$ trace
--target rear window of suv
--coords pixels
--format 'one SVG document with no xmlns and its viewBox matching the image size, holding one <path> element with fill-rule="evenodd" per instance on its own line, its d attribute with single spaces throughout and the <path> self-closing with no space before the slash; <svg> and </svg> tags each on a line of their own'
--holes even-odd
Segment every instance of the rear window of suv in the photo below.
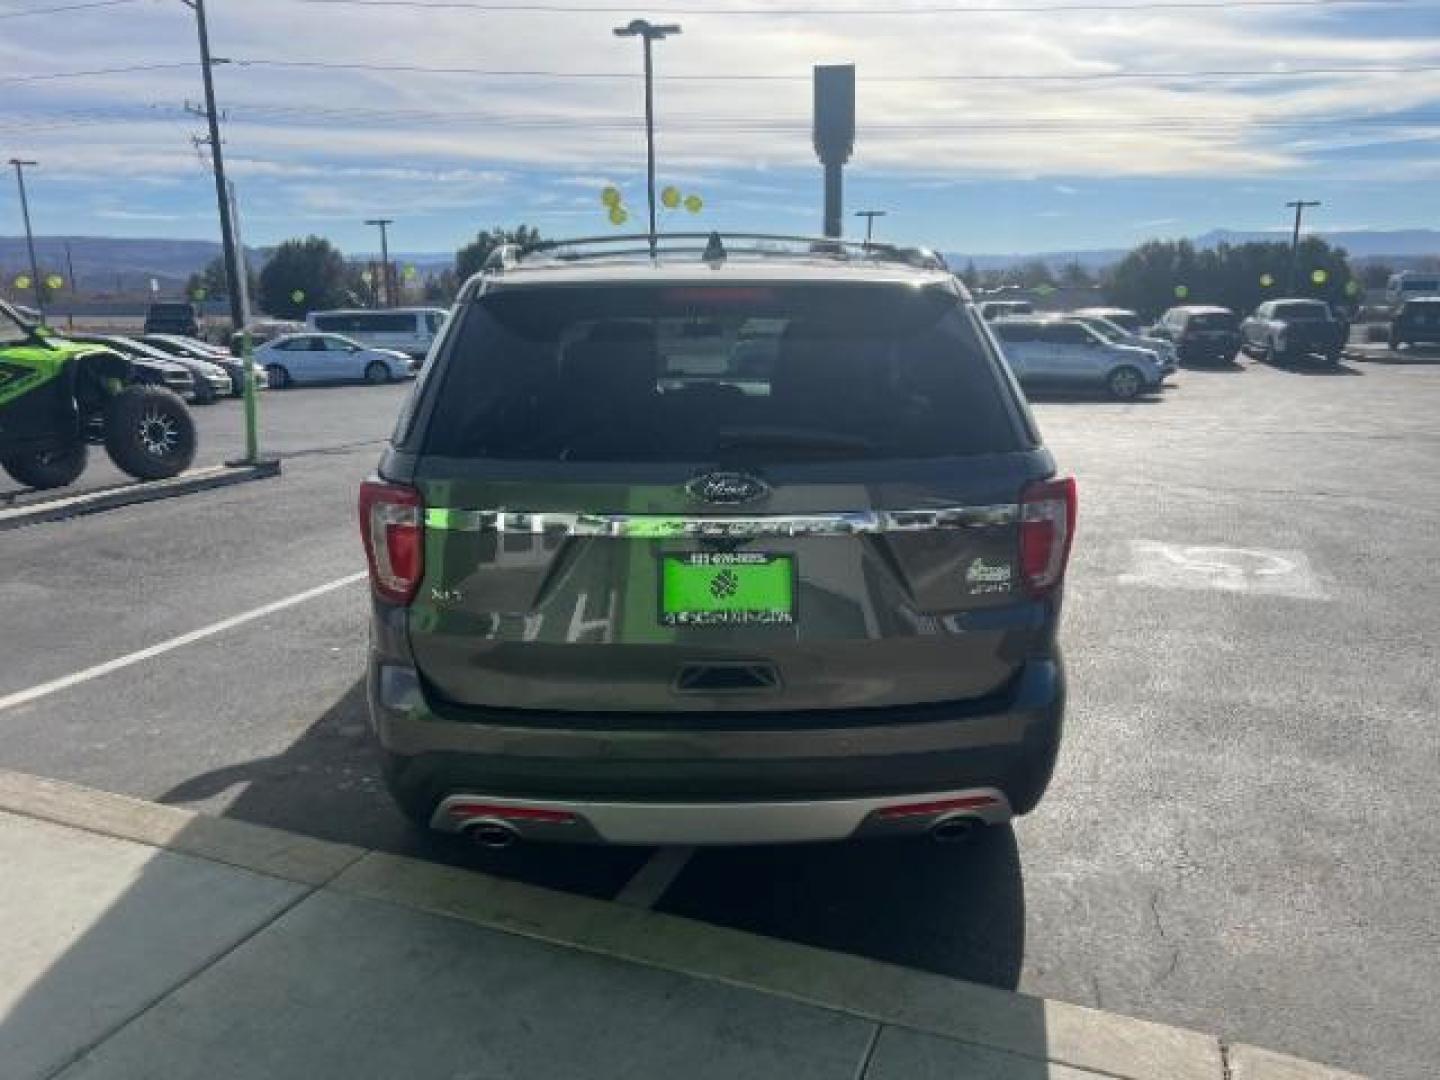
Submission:
<svg viewBox="0 0 1440 1080">
<path fill-rule="evenodd" d="M 800 461 L 840 457 L 871 458 L 937 457 L 1007 451 L 1030 444 L 994 363 L 957 297 L 945 289 L 887 285 L 625 286 L 502 289 L 471 303 L 446 355 L 422 452 L 444 457 L 550 461 Z"/>
</svg>

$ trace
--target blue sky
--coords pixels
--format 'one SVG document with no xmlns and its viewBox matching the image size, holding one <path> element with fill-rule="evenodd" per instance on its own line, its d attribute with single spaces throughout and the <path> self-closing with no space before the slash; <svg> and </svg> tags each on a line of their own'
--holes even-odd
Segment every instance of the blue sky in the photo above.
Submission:
<svg viewBox="0 0 1440 1080">
<path fill-rule="evenodd" d="M 818 14 L 751 17 L 759 0 L 677 0 L 633 13 L 684 23 L 684 34 L 657 47 L 660 179 L 706 200 L 700 216 L 677 215 L 673 226 L 817 231 L 820 177 L 808 140 L 811 64 L 857 63 L 859 131 L 847 189 L 848 208 L 886 208 L 880 235 L 957 251 L 1015 252 L 1128 246 L 1149 237 L 1284 226 L 1287 198 L 1323 199 L 1313 225 L 1334 230 L 1440 226 L 1440 6 L 1433 0 L 1281 7 L 1019 12 L 1038 0 L 971 0 L 968 6 L 1011 10 L 934 15 L 934 0 L 787 0 L 786 9 L 887 7 L 888 17 Z M 316 231 L 356 254 L 376 246 L 365 217 L 395 217 L 393 246 L 402 251 L 450 251 L 479 227 L 527 221 L 554 235 L 608 232 L 598 194 L 607 182 L 621 186 L 638 222 L 644 211 L 639 45 L 610 35 L 616 12 L 513 13 L 289 0 L 211 0 L 213 52 L 238 62 L 217 68 L 228 161 L 240 192 L 247 242 L 261 244 Z M 32 213 L 38 233 L 208 238 L 216 234 L 213 186 L 190 140 L 202 125 L 182 108 L 200 97 L 192 17 L 179 0 L 120 0 L 84 10 L 5 18 L 66 0 L 0 0 L 0 157 L 33 157 Z M 12 184 L 0 184 L 0 234 L 20 231 Z M 478 76 L 473 69 L 618 75 L 614 78 Z M 313 64 L 472 69 L 459 74 L 303 66 Z M 33 77 L 153 63 L 156 69 L 68 78 Z M 1268 72 L 1273 75 L 1113 77 L 1116 73 Z M 1380 66 L 1407 71 L 1284 75 L 1286 71 Z M 713 74 L 770 76 L 708 81 Z"/>
</svg>

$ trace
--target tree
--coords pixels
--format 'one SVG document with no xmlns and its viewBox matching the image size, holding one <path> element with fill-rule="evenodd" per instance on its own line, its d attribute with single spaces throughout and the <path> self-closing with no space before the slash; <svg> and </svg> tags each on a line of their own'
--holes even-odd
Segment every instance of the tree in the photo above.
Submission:
<svg viewBox="0 0 1440 1080">
<path fill-rule="evenodd" d="M 277 317 L 302 318 L 311 310 L 340 306 L 345 302 L 348 271 L 344 256 L 325 239 L 313 235 L 301 240 L 287 240 L 274 250 L 259 276 L 260 305 L 265 312 Z"/>
<path fill-rule="evenodd" d="M 1217 304 L 1245 315 L 1265 300 L 1290 296 L 1291 245 L 1281 242 L 1226 245 L 1199 251 L 1188 241 L 1151 241 L 1130 252 L 1108 275 L 1104 285 L 1107 301 L 1153 318 L 1174 304 Z M 1293 295 L 1321 299 L 1340 305 L 1351 304 L 1351 271 L 1344 251 L 1317 237 L 1307 237 L 1299 244 Z"/>
<path fill-rule="evenodd" d="M 1368 262 L 1361 267 L 1360 276 L 1362 285 L 1367 289 L 1372 290 L 1384 289 L 1388 283 L 1389 279 L 1395 272 L 1393 267 L 1384 263 Z"/>
<path fill-rule="evenodd" d="M 442 303 L 448 306 L 453 302 L 458 291 L 458 280 L 455 271 L 449 267 L 439 273 L 427 275 L 424 284 L 424 300 L 428 303 Z"/>
<path fill-rule="evenodd" d="M 1016 285 L 1022 288 L 1032 289 L 1041 286 L 1053 286 L 1056 280 L 1048 264 L 1042 259 L 1031 259 L 1020 263 L 1005 271 L 1002 276 L 1003 283 Z"/>
<path fill-rule="evenodd" d="M 1093 287 L 1094 279 L 1086 267 L 1077 260 L 1072 260 L 1062 267 L 1059 277 L 1059 284 L 1065 287 L 1075 289 Z"/>
<path fill-rule="evenodd" d="M 190 275 L 185 286 L 186 296 L 193 298 L 212 299 L 228 298 L 228 283 L 223 256 L 215 256 L 202 270 Z M 254 297 L 258 288 L 258 278 L 254 271 L 247 263 L 247 287 L 250 295 Z"/>
<path fill-rule="evenodd" d="M 521 224 L 514 230 L 496 228 L 479 232 L 475 240 L 458 250 L 455 261 L 455 275 L 459 282 L 463 282 L 482 269 L 486 260 L 494 249 L 505 243 L 528 244 L 538 242 L 541 238 L 538 229 Z"/>
</svg>

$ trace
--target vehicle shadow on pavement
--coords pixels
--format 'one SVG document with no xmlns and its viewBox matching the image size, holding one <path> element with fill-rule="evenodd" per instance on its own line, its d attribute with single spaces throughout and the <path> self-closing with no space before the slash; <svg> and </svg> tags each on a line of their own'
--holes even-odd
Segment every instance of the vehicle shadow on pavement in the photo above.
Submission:
<svg viewBox="0 0 1440 1080">
<path fill-rule="evenodd" d="M 1364 372 L 1346 363 L 1333 364 L 1302 361 L 1286 362 L 1271 360 L 1265 362 L 1268 367 L 1274 370 L 1294 375 L 1309 376 L 1363 376 Z"/>
<path fill-rule="evenodd" d="M 1020 858 L 1012 829 L 984 828 L 961 844 L 941 845 L 927 839 L 770 847 L 701 849 L 660 901 L 658 909 L 704 921 L 883 960 L 1008 989 L 1017 986 L 1023 957 L 1025 914 Z M 243 785 L 222 816 L 605 899 L 614 898 L 652 854 L 653 848 L 521 844 L 501 851 L 484 850 L 460 839 L 417 830 L 395 810 L 381 780 L 379 761 L 369 728 L 364 683 L 358 680 L 284 752 L 199 774 L 163 793 L 159 802 L 184 805 L 210 799 Z"/>
<path fill-rule="evenodd" d="M 1367 364 L 1406 365 L 1440 365 L 1440 351 L 1435 350 L 1417 351 L 1413 349 L 1409 349 L 1403 352 L 1396 352 L 1365 354 L 1361 359 Z"/>
<path fill-rule="evenodd" d="M 487 850 L 460 839 L 417 829 L 396 810 L 382 782 L 379 758 L 369 726 L 364 681 L 358 680 L 282 753 L 220 768 L 192 777 L 159 796 L 158 802 L 183 805 L 212 798 L 242 784 L 243 788 L 221 815 L 319 838 L 481 871 L 524 882 L 608 899 L 614 896 L 650 856 L 654 849 L 578 846 L 541 847 L 521 845 L 500 851 Z"/>
<path fill-rule="evenodd" d="M 1027 390 L 1024 395 L 1029 402 L 1049 404 L 1100 404 L 1116 406 L 1128 405 L 1151 406 L 1164 402 L 1161 393 L 1150 393 L 1124 400 L 1111 398 L 1102 391 L 1080 391 L 1048 390 Z"/>
<path fill-rule="evenodd" d="M 755 933 L 867 957 L 1010 990 L 1018 985 L 1024 953 L 1025 902 L 1019 850 L 1012 827 L 984 827 L 960 844 L 939 844 L 927 839 L 754 848 L 718 848 L 699 852 L 658 905 L 658 910 Z"/>
<path fill-rule="evenodd" d="M 1238 360 L 1232 359 L 1221 362 L 1180 361 L 1180 370 L 1187 372 L 1224 374 L 1239 374 L 1245 372 L 1245 367 Z"/>
</svg>

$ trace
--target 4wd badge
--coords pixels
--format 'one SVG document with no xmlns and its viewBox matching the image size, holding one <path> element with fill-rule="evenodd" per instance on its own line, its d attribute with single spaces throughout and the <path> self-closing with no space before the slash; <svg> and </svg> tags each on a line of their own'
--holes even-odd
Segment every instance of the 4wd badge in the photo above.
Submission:
<svg viewBox="0 0 1440 1080">
<path fill-rule="evenodd" d="M 969 592 L 973 595 L 979 594 L 1008 592 L 1011 587 L 1013 569 L 1009 563 L 988 562 L 982 557 L 972 561 L 966 572 L 966 581 L 969 586 Z"/>
<path fill-rule="evenodd" d="M 685 489 L 691 498 L 701 502 L 726 505 L 737 505 L 757 501 L 767 496 L 771 490 L 768 484 L 760 478 L 748 474 L 733 472 L 713 472 L 696 477 L 686 484 Z"/>
</svg>

